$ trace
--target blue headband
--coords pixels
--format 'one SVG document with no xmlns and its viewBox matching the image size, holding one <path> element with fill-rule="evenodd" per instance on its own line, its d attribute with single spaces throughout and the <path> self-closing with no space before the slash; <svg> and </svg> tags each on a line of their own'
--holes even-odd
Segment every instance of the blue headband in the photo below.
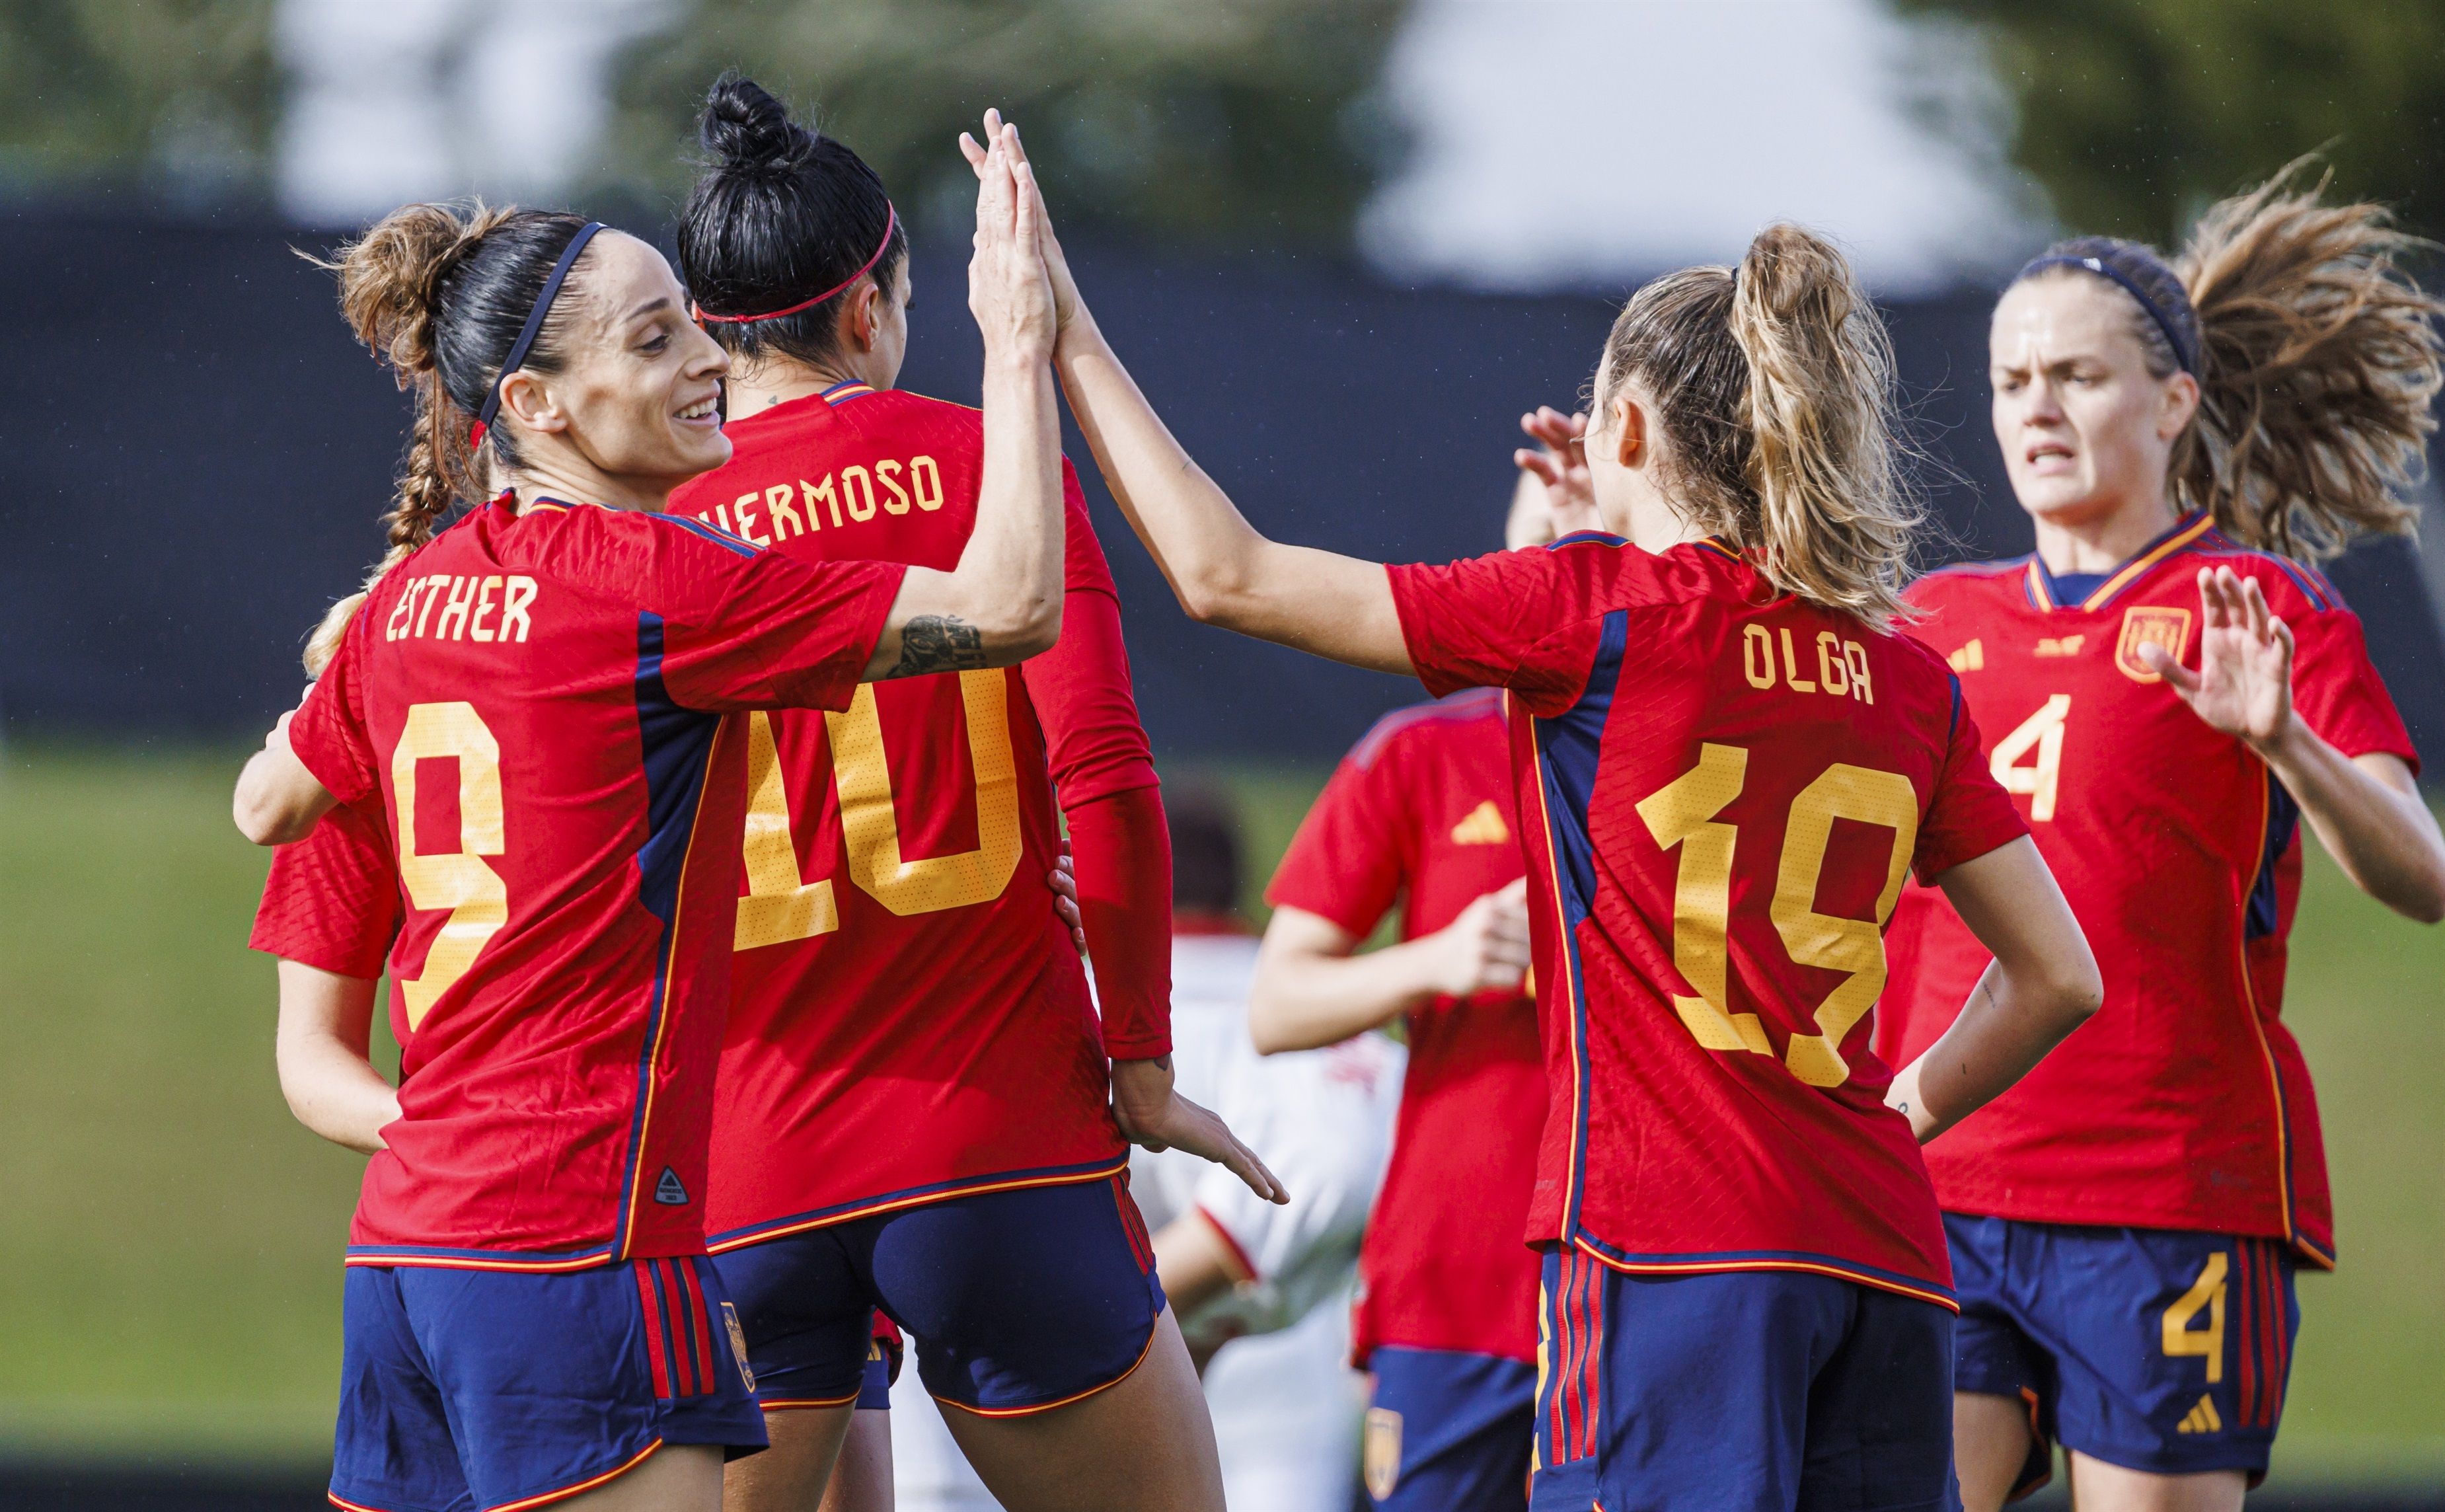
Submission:
<svg viewBox="0 0 2445 1512">
<path fill-rule="evenodd" d="M 2059 254 L 2042 256 L 2027 263 L 2015 277 L 2015 283 L 2045 270 L 2057 267 L 2076 268 L 2108 278 L 2131 294 L 2162 332 L 2181 369 L 2198 378 L 2197 356 L 2180 335 L 2172 318 L 2136 280 L 2100 256 Z"/>
<path fill-rule="evenodd" d="M 508 376 L 522 366 L 540 332 L 540 328 L 572 266 L 591 237 L 605 227 L 599 222 L 588 221 L 574 235 L 551 270 L 526 322 L 495 380 L 471 431 L 470 447 L 479 447 L 501 404 L 501 385 Z"/>
</svg>

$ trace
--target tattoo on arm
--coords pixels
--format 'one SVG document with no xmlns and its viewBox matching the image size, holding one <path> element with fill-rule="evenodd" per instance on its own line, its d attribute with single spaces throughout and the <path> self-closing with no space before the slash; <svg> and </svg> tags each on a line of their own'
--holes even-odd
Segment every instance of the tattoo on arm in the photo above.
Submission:
<svg viewBox="0 0 2445 1512">
<path fill-rule="evenodd" d="M 984 668 L 987 664 L 980 630 L 955 616 L 924 615 L 912 617 L 903 628 L 900 660 L 884 675 L 886 679 Z"/>
</svg>

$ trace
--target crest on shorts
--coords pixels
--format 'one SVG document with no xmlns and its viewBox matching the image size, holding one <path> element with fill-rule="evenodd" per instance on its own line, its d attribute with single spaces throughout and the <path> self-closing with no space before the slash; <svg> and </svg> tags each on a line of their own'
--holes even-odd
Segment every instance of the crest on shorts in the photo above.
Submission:
<svg viewBox="0 0 2445 1512">
<path fill-rule="evenodd" d="M 756 1389 L 756 1382 L 749 1362 L 747 1342 L 734 1304 L 725 1300 L 720 1305 L 729 1339 L 743 1385 L 752 1393 Z"/>
<path fill-rule="evenodd" d="M 1372 1497 L 1378 1502 L 1390 1499 L 1398 1484 L 1401 1462 L 1402 1416 L 1398 1411 L 1381 1408 L 1370 1408 L 1365 1416 L 1363 1449 L 1363 1474 L 1366 1486 Z"/>
<path fill-rule="evenodd" d="M 2156 683 L 2162 680 L 2139 656 L 2141 646 L 2150 643 L 2162 646 L 2176 663 L 2184 656 L 2193 617 L 2189 608 L 2145 606 L 2126 609 L 2114 657 L 2116 667 L 2130 679 L 2145 683 Z"/>
</svg>

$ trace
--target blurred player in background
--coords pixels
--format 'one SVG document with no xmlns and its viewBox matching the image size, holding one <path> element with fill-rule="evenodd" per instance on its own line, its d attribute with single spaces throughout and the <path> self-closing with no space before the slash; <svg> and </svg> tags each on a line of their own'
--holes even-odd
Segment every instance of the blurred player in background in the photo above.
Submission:
<svg viewBox="0 0 2445 1512">
<path fill-rule="evenodd" d="M 942 675 L 864 692 L 842 713 L 752 715 L 744 723 L 749 782 L 735 988 L 715 1112 L 707 1227 L 744 1328 L 775 1449 L 731 1472 L 732 1512 L 802 1512 L 819 1499 L 868 1372 L 877 1307 L 912 1337 L 924 1387 L 945 1403 L 961 1450 L 1013 1512 L 1087 1504 L 1219 1506 L 1222 1493 L 1208 1417 L 1129 1188 L 1129 1138 L 1225 1160 L 1266 1199 L 1277 1188 L 1219 1120 L 1173 1092 L 1167 984 L 1168 863 L 1157 781 L 1135 709 L 1111 575 L 1065 463 L 1065 605 L 1058 646 L 1017 668 L 988 668 L 965 644 L 944 644 Z M 849 147 L 795 123 L 773 96 L 734 75 L 715 84 L 701 119 L 706 165 L 682 213 L 678 250 L 699 318 L 737 360 L 728 386 L 730 464 L 680 489 L 671 506 L 787 557 L 952 563 L 969 541 L 997 435 L 975 410 L 897 390 L 911 290 L 905 231 L 880 179 Z M 1099 970 L 1101 1035 L 1077 951 L 1036 885 L 1054 866 L 1064 818 L 1073 842 L 1086 932 Z"/>
<path fill-rule="evenodd" d="M 1062 306 L 1055 365 L 1115 497 L 1193 617 L 1365 667 L 1420 676 L 1431 692 L 1508 688 L 1516 801 L 1536 878 L 1529 891 L 1551 1100 L 1528 1231 L 1544 1248 L 1534 1507 L 1950 1507 L 1951 1301 L 1943 1228 L 1916 1148 L 2009 1085 L 2096 1005 L 2095 963 L 2021 821 L 1978 757 L 1977 737 L 1940 659 L 1891 629 L 1916 518 L 1895 491 L 1890 354 L 1875 311 L 1834 247 L 1793 226 L 1767 227 L 1735 269 L 1688 269 L 1644 287 L 1609 335 L 1581 446 L 1592 501 L 1614 532 L 1441 567 L 1383 566 L 1264 539 L 1179 447 L 1106 343 L 1069 276 L 1048 221 L 1042 241 Z M 1880 931 L 1911 869 L 1941 885 L 1998 957 L 1952 1030 L 1919 1061 L 1891 1073 L 1869 1048 L 1867 1017 L 1886 972 Z"/>
<path fill-rule="evenodd" d="M 350 1238 L 334 1502 L 367 1506 L 718 1507 L 722 1459 L 765 1443 L 734 1316 L 704 1250 L 705 1145 L 730 960 L 743 760 L 732 711 L 846 704 L 861 681 L 937 667 L 936 645 L 966 643 L 1004 665 L 1051 645 L 1059 627 L 1057 441 L 1049 373 L 1051 300 L 1004 138 L 981 176 L 971 297 L 989 352 L 985 393 L 1002 434 L 974 543 L 950 573 L 888 564 L 800 564 L 663 513 L 671 487 L 729 457 L 717 412 L 726 356 L 686 319 L 684 292 L 652 247 L 569 215 L 418 205 L 393 213 L 347 249 L 339 265 L 344 311 L 418 395 L 417 433 L 391 523 L 414 550 L 373 587 L 322 679 L 241 774 L 233 814 L 257 844 L 299 841 L 339 801 L 388 814 L 411 912 L 393 957 L 411 1035 L 396 1118 L 381 1129 Z M 479 449 L 504 492 L 421 545 L 443 510 L 468 497 Z"/>
<path fill-rule="evenodd" d="M 2372 205 L 2328 206 L 2280 179 L 2209 212 L 2175 266 L 2137 243 L 2088 237 L 2060 245 L 2025 267 L 1996 308 L 1989 336 L 1994 425 L 2018 500 L 2037 526 L 2034 556 L 1935 571 L 1911 588 L 1920 634 L 1949 655 L 1998 779 L 2015 794 L 2101 961 L 2108 996 L 2095 1021 L 1930 1154 L 1965 1311 L 1957 1339 L 1959 1463 L 1967 1504 L 1987 1509 L 2047 1478 L 2053 1439 L 2070 1449 L 2074 1497 L 2084 1512 L 2237 1507 L 2269 1463 L 2296 1329 L 2295 1265 L 2332 1266 L 2332 1221 L 2315 1101 L 2300 1049 L 2278 1017 L 2301 864 L 2302 815 L 2362 890 L 2424 923 L 2445 916 L 2445 846 L 2413 782 L 2417 756 L 2364 647 L 2360 623 L 2307 558 L 2367 532 L 2408 531 L 2414 514 L 2393 493 L 2417 464 L 2438 384 L 2437 304 L 2391 266 L 2411 246 Z M 1907 1057 L 1941 1035 L 1988 958 L 1942 897 L 1913 890 L 1897 913 L 1878 1044 Z"/>
<path fill-rule="evenodd" d="M 1343 761 L 1297 832 L 1266 894 L 1275 910 L 1267 928 L 1249 1016 L 1258 1049 L 1272 1053 L 1335 1045 L 1401 1018 L 1409 1049 L 1393 1162 L 1367 1227 L 1351 1358 L 1372 1375 L 1363 1465 L 1367 1488 L 1378 1506 L 1418 1512 L 1525 1506 L 1535 1399 L 1538 1258 L 1524 1241 L 1547 1093 L 1535 1004 L 1526 985 L 1528 922 L 1502 693 L 1474 688 L 1386 716 Z M 1520 475 L 1503 536 L 1509 550 L 1535 549 L 1599 523 L 1559 488 L 1560 519 L 1538 476 Z M 1363 956 L 1353 954 L 1397 901 L 1402 943 Z M 1570 423 L 1548 411 L 1526 423 L 1549 429 Z"/>
</svg>

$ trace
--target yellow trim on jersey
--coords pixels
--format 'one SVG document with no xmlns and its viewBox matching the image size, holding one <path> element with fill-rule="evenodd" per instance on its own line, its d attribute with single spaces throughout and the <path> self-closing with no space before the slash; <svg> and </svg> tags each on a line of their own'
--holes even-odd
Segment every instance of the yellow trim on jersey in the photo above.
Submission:
<svg viewBox="0 0 2445 1512">
<path fill-rule="evenodd" d="M 1581 1239 L 1574 1241 L 1574 1246 L 1611 1269 L 1633 1275 L 1686 1275 L 1764 1270 L 1817 1274 L 1861 1284 L 1904 1297 L 1933 1303 L 1956 1314 L 1961 1310 L 1958 1301 L 1943 1293 L 1837 1264 L 1792 1260 L 1659 1261 L 1631 1262 L 1609 1257 Z"/>
<path fill-rule="evenodd" d="M 756 1232 L 709 1244 L 708 1254 L 718 1255 L 823 1227 L 831 1226 L 887 1212 L 961 1198 L 1011 1190 L 1107 1180 L 1129 1168 L 1129 1156 L 1125 1153 L 1111 1166 L 1082 1173 L 1051 1175 L 998 1181 L 980 1177 L 978 1185 L 953 1186 L 902 1198 L 882 1201 L 832 1214 Z"/>
<path fill-rule="evenodd" d="M 2212 516 L 2203 514 L 2191 527 L 2181 530 L 2151 551 L 2119 569 L 2078 607 L 2084 610 L 2095 610 L 2166 557 L 2191 545 L 2213 528 Z"/>
</svg>

